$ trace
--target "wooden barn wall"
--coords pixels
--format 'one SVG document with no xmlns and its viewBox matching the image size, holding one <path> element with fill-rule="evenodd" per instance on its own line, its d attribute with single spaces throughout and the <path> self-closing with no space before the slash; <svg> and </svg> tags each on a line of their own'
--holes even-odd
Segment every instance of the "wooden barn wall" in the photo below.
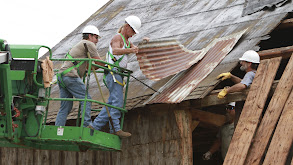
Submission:
<svg viewBox="0 0 293 165">
<path fill-rule="evenodd" d="M 192 164 L 192 131 L 190 130 L 191 116 L 189 111 L 178 109 L 171 109 L 167 107 L 156 109 L 148 109 L 132 110 L 126 114 L 125 119 L 124 130 L 132 133 L 132 137 L 122 140 L 122 152 L 97 151 L 77 152 L 60 151 L 38 150 L 14 148 L 0 148 L 1 162 L 0 160 L 1 165 L 78 165 L 82 164 L 91 165 L 95 165 L 99 164 L 104 165 L 123 165 L 138 164 L 142 165 L 153 164 L 166 164 L 170 165 L 187 164 Z"/>
</svg>

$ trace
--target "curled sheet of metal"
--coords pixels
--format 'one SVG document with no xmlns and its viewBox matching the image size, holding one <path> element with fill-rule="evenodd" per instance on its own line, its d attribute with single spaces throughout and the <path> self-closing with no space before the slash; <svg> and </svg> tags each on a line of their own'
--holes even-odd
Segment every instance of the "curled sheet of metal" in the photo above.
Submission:
<svg viewBox="0 0 293 165">
<path fill-rule="evenodd" d="M 139 64 L 140 68 L 144 75 L 149 79 L 157 81 L 169 76 L 176 74 L 182 71 L 187 69 L 200 60 L 204 57 L 205 52 L 202 50 L 192 51 L 187 49 L 182 45 L 174 39 L 167 39 L 163 40 L 159 40 L 148 42 L 143 42 L 138 45 L 140 51 L 136 54 Z"/>
<path fill-rule="evenodd" d="M 173 78 L 148 100 L 143 104 L 162 103 L 179 103 L 194 90 L 201 81 L 210 74 L 213 70 L 224 58 L 232 49 L 240 38 L 244 33 L 247 29 L 230 35 L 225 37 L 216 39 L 209 45 L 204 49 L 208 50 L 206 54 L 202 60 L 187 70 L 180 73 L 173 77 Z"/>
</svg>

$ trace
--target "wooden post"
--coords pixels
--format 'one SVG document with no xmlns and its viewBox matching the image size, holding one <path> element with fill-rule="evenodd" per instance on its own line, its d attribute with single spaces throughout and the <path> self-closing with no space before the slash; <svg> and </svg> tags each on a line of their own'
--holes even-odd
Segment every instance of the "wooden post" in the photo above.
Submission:
<svg viewBox="0 0 293 165">
<path fill-rule="evenodd" d="M 288 99 L 285 106 L 279 121 L 273 137 L 270 145 L 265 158 L 263 165 L 269 165 L 267 164 L 273 165 L 277 164 L 280 165 L 284 165 L 286 162 L 287 157 L 289 153 L 293 140 L 293 129 L 292 124 L 293 126 L 293 119 L 292 121 L 293 115 L 293 92 L 292 90 L 290 96 Z"/>
<path fill-rule="evenodd" d="M 191 126 L 192 120 L 190 110 L 179 110 L 175 109 L 174 112 L 176 120 L 177 125 L 179 130 L 180 136 L 181 138 L 180 151 L 182 157 L 180 165 L 181 164 L 183 165 L 188 164 L 193 164 L 193 160 L 192 143 L 192 131 Z"/>
<path fill-rule="evenodd" d="M 262 60 L 259 66 L 256 74 L 250 89 L 247 99 L 244 106 L 238 123 L 231 142 L 223 165 L 243 165 L 247 155 L 253 137 L 255 132 L 266 101 L 277 71 L 282 57 L 277 57 L 277 58 Z"/>
<path fill-rule="evenodd" d="M 265 114 L 257 131 L 254 138 L 254 142 L 246 159 L 246 164 L 252 165 L 256 165 L 260 164 L 260 162 L 271 137 L 274 130 L 281 114 L 285 104 L 289 96 L 293 86 L 293 75 L 292 77 L 293 69 L 293 58 L 291 57 L 283 74 L 280 80 L 273 96 L 270 102 Z"/>
</svg>

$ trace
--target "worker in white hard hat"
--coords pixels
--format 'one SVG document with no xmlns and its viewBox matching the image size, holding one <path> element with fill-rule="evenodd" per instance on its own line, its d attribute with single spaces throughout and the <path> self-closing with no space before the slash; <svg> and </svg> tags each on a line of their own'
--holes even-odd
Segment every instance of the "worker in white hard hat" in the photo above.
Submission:
<svg viewBox="0 0 293 165">
<path fill-rule="evenodd" d="M 228 94 L 230 93 L 242 91 L 251 85 L 253 80 L 255 76 L 256 70 L 260 61 L 260 57 L 258 53 L 252 50 L 249 50 L 245 52 L 241 58 L 239 58 L 241 66 L 240 68 L 241 70 L 246 72 L 246 73 L 243 79 L 231 74 L 230 72 L 220 74 L 217 78 L 223 80 L 230 79 L 236 84 L 230 87 L 226 87 L 218 94 L 218 98 L 222 99 L 223 98 Z M 237 124 L 241 111 L 241 109 L 237 108 L 240 109 L 236 111 L 236 116 L 235 123 Z"/>
<path fill-rule="evenodd" d="M 132 16 L 125 17 L 125 23 L 119 28 L 118 33 L 112 38 L 110 43 L 108 52 L 106 56 L 107 62 L 118 66 L 122 68 L 127 68 L 128 55 L 132 53 L 138 53 L 138 47 L 128 40 L 136 34 L 138 34 L 141 27 L 141 20 L 136 16 Z M 106 85 L 109 89 L 110 95 L 108 99 L 108 103 L 116 107 L 123 107 L 123 90 L 124 82 L 122 76 L 113 72 L 105 72 Z M 131 136 L 131 133 L 122 131 L 120 126 L 120 122 L 119 118 L 121 117 L 121 112 L 114 108 L 108 107 L 114 126 L 114 131 L 110 122 L 110 133 L 114 133 L 122 138 L 125 138 Z M 101 130 L 104 125 L 109 122 L 109 118 L 105 106 L 103 108 L 92 124 L 89 127 L 96 130 Z M 114 71 L 118 71 L 118 68 L 108 65 L 108 68 Z"/>
<path fill-rule="evenodd" d="M 223 161 L 224 160 L 226 155 L 235 130 L 234 124 L 235 116 L 235 102 L 230 102 L 230 103 L 226 105 L 226 123 L 222 126 L 220 128 L 218 132 L 216 141 L 213 144 L 210 148 L 202 157 L 205 161 L 206 160 L 212 159 L 211 158 L 214 153 L 220 149 L 222 157 Z"/>
<path fill-rule="evenodd" d="M 81 62 L 75 61 L 65 61 L 62 66 L 58 74 L 57 75 L 58 83 L 60 91 L 60 98 L 71 98 L 76 97 L 74 98 L 84 99 L 86 92 L 86 87 L 81 79 L 85 74 L 87 67 L 87 62 L 79 61 Z M 96 46 L 100 37 L 99 31 L 97 27 L 93 25 L 88 25 L 83 29 L 82 34 L 83 39 L 70 49 L 70 51 L 66 54 L 66 58 L 88 58 L 85 46 L 86 43 L 91 58 L 101 60 L 98 52 Z M 73 106 L 73 101 L 61 101 L 59 112 L 58 112 L 55 124 L 57 126 L 64 126 L 66 123 L 66 119 Z M 86 107 L 84 121 L 83 126 L 86 127 L 92 122 L 90 114 L 91 110 L 91 102 L 87 102 Z M 104 64 L 99 62 L 94 61 L 96 64 L 104 66 Z M 80 101 L 81 107 L 83 107 L 84 101 Z M 88 93 L 87 99 L 91 99 L 91 97 Z"/>
</svg>

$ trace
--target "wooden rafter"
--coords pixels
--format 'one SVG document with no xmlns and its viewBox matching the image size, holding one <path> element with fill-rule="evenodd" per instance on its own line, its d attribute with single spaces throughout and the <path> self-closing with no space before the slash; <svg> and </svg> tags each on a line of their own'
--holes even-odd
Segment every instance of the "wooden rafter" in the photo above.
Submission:
<svg viewBox="0 0 293 165">
<path fill-rule="evenodd" d="M 285 47 L 273 49 L 266 50 L 258 52 L 261 58 L 261 59 L 265 59 L 277 57 L 290 58 L 293 52 L 293 46 L 287 46 L 289 47 Z"/>
<path fill-rule="evenodd" d="M 215 126 L 219 127 L 223 125 L 226 121 L 226 117 L 223 115 L 221 115 L 213 113 L 200 110 L 191 110 L 192 119 L 198 121 L 209 124 Z"/>
</svg>

